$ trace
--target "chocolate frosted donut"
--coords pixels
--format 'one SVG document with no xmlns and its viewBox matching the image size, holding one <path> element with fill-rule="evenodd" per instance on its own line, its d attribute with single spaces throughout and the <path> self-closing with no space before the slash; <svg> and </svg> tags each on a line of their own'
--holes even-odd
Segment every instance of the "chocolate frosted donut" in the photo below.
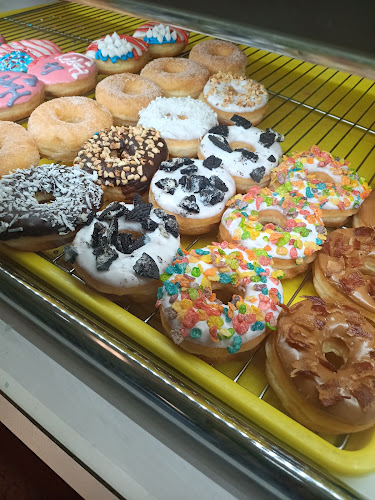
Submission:
<svg viewBox="0 0 375 500">
<path fill-rule="evenodd" d="M 136 192 L 141 195 L 147 191 L 152 178 L 159 167 L 160 163 L 168 158 L 168 149 L 164 140 L 160 137 L 160 133 L 152 128 L 147 128 L 127 126 L 111 127 L 111 129 L 99 132 L 86 142 L 73 163 L 80 165 L 84 170 L 97 173 L 98 178 L 97 183 L 103 188 L 105 201 L 132 201 Z"/>
</svg>

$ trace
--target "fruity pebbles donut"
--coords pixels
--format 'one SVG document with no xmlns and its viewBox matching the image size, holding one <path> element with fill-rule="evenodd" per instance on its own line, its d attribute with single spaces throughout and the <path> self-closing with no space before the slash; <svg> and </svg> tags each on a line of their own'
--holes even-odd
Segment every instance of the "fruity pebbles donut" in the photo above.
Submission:
<svg viewBox="0 0 375 500">
<path fill-rule="evenodd" d="M 26 117 L 44 101 L 44 84 L 34 75 L 11 71 L 0 71 L 0 120 L 10 120 L 15 121 Z"/>
<path fill-rule="evenodd" d="M 309 263 L 313 261 L 326 238 L 326 230 L 321 219 L 321 212 L 317 205 L 310 203 L 300 196 L 286 196 L 266 188 L 261 188 L 254 186 L 244 195 L 238 194 L 227 203 L 228 208 L 223 215 L 219 231 L 219 236 L 222 240 L 231 241 L 240 241 L 247 248 L 260 248 L 269 254 L 273 260 L 273 265 L 284 272 L 286 278 L 291 278 L 307 269 Z"/>
<path fill-rule="evenodd" d="M 169 57 L 174 57 L 181 53 L 184 50 L 188 43 L 189 35 L 188 31 L 173 26 L 165 25 L 150 21 L 137 28 L 133 35 L 134 38 L 142 39 L 144 41 L 149 44 L 149 53 L 152 58 Z"/>
<path fill-rule="evenodd" d="M 161 305 L 161 319 L 166 334 L 176 343 L 188 351 L 216 361 L 228 358 L 232 355 L 252 349 L 260 343 L 270 330 L 275 328 L 280 309 L 278 305 L 284 299 L 280 279 L 284 273 L 272 269 L 270 265 L 271 259 L 256 250 L 250 250 L 240 245 L 236 246 L 232 243 L 223 242 L 213 244 L 201 249 L 192 250 L 185 255 L 180 251 L 179 257 L 169 266 L 161 277 L 164 284 L 158 291 L 157 305 Z"/>
<path fill-rule="evenodd" d="M 246 54 L 234 44 L 230 42 L 216 39 L 211 40 L 205 40 L 195 45 L 190 51 L 189 58 L 203 65 L 209 70 L 211 75 L 219 72 L 220 71 L 237 75 L 241 75 L 245 74 L 247 62 Z"/>
</svg>

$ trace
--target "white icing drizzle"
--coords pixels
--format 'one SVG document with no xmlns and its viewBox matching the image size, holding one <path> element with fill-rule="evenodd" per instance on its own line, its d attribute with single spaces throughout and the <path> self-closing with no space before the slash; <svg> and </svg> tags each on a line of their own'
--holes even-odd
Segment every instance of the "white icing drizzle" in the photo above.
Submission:
<svg viewBox="0 0 375 500">
<path fill-rule="evenodd" d="M 71 75 L 75 80 L 78 79 L 79 75 L 88 74 L 90 69 L 93 65 L 93 61 L 89 58 L 81 54 L 71 53 L 67 53 L 69 54 L 64 54 L 56 59 L 59 61 L 68 66 L 69 66 L 68 70 Z"/>
</svg>

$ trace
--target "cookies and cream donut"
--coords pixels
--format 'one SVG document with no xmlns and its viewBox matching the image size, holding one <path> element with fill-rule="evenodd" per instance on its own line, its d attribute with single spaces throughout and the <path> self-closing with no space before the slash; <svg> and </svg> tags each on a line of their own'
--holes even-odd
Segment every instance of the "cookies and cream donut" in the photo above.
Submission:
<svg viewBox="0 0 375 500">
<path fill-rule="evenodd" d="M 159 167 L 160 163 L 168 158 L 168 150 L 165 142 L 160 136 L 159 132 L 151 128 L 143 128 L 139 126 L 121 126 L 108 129 L 97 133 L 85 143 L 77 154 L 74 163 L 79 165 L 87 171 L 96 173 L 98 184 L 103 188 L 105 201 L 132 201 L 136 193 L 143 195 L 147 192 L 152 178 Z"/>
<path fill-rule="evenodd" d="M 0 46 L 0 57 L 10 52 L 17 51 L 23 52 L 28 54 L 34 58 L 46 56 L 53 54 L 62 53 L 61 48 L 54 43 L 48 40 L 42 39 L 28 39 L 26 40 L 14 41 L 7 43 L 2 43 Z"/>
<path fill-rule="evenodd" d="M 265 250 L 273 260 L 273 265 L 284 272 L 286 278 L 290 278 L 306 270 L 309 263 L 313 261 L 324 242 L 326 238 L 326 230 L 321 219 L 321 211 L 317 205 L 307 202 L 304 198 L 293 195 L 286 196 L 270 189 L 253 186 L 245 195 L 238 194 L 227 203 L 228 208 L 223 215 L 218 234 L 223 241 L 240 241 L 246 248 L 260 248 Z"/>
<path fill-rule="evenodd" d="M 214 110 L 218 116 L 219 123 L 229 125 L 233 124 L 231 117 L 235 114 L 240 116 L 250 121 L 253 125 L 257 125 L 262 119 L 265 113 L 268 100 L 268 93 L 264 86 L 255 80 L 248 79 L 244 76 L 236 76 L 232 74 L 220 72 L 211 76 L 204 88 L 200 98 Z"/>
<path fill-rule="evenodd" d="M 289 308 L 284 308 L 279 317 L 277 331 L 268 337 L 266 345 L 266 374 L 271 386 L 287 411 L 296 420 L 315 432 L 334 434 L 344 434 L 361 431 L 375 425 L 375 328 L 359 312 L 352 308 L 325 301 L 318 297 L 307 297 L 307 299 L 297 303 Z"/>
<path fill-rule="evenodd" d="M 44 98 L 44 84 L 34 75 L 11 71 L 0 71 L 0 120 L 10 120 L 15 121 L 29 116 L 31 112 L 43 102 Z"/>
<path fill-rule="evenodd" d="M 72 96 L 70 97 L 60 97 L 44 103 L 34 110 L 29 119 L 28 124 L 28 129 L 38 146 L 40 153 L 47 158 L 54 160 L 71 164 L 84 143 L 97 131 L 109 128 L 112 124 L 112 116 L 108 110 L 102 105 L 94 100 L 81 96 Z"/>
<path fill-rule="evenodd" d="M 8 53 L 7 53 L 0 57 L 0 71 L 8 71 L 27 72 L 28 66 L 36 59 L 29 54 L 25 52 L 19 51 L 13 51 Z"/>
<path fill-rule="evenodd" d="M 200 140 L 210 129 L 218 124 L 216 115 L 207 105 L 202 102 L 189 97 L 181 98 L 174 97 L 170 98 L 161 97 L 154 100 L 144 109 L 139 112 L 140 118 L 138 124 L 144 127 L 152 127 L 161 132 L 161 137 L 165 139 L 168 146 L 170 156 L 179 157 L 196 157 Z"/>
<path fill-rule="evenodd" d="M 162 210 L 153 208 L 151 203 L 143 203 L 139 195 L 134 198 L 134 204 L 127 204 L 116 202 L 110 204 L 103 211 L 98 213 L 91 223 L 78 232 L 71 246 L 65 249 L 66 259 L 73 263 L 77 274 L 91 287 L 103 293 L 119 296 L 128 295 L 137 300 L 155 296 L 157 288 L 160 284 L 159 277 L 172 261 L 179 247 L 180 241 L 176 219 Z"/>
<path fill-rule="evenodd" d="M 96 84 L 97 68 L 92 59 L 82 54 L 71 52 L 61 54 L 56 54 L 37 59 L 27 67 L 27 72 L 34 74 L 44 83 L 47 95 L 58 97 L 80 95 L 92 90 Z"/>
<path fill-rule="evenodd" d="M 189 32 L 183 29 L 150 21 L 138 27 L 132 36 L 135 38 L 141 39 L 149 44 L 149 53 L 152 58 L 167 57 L 172 57 L 176 56 L 182 52 L 188 44 Z"/>
<path fill-rule="evenodd" d="M 4 176 L 0 180 L 0 240 L 13 248 L 28 251 L 38 251 L 50 249 L 57 247 L 72 240 L 77 229 L 90 220 L 92 213 L 100 208 L 102 192 L 95 182 L 95 177 L 83 171 L 78 167 L 69 167 L 52 164 L 38 166 L 16 171 Z"/>
<path fill-rule="evenodd" d="M 230 42 L 216 39 L 211 40 L 205 40 L 196 44 L 190 51 L 189 58 L 203 65 L 209 70 L 211 75 L 220 72 L 231 73 L 235 75 L 241 75 L 245 74 L 247 62 L 246 54 L 234 44 Z"/>
<path fill-rule="evenodd" d="M 121 73 L 123 74 L 112 75 L 99 82 L 96 87 L 95 94 L 96 100 L 104 105 L 111 113 L 113 117 L 115 125 L 136 125 L 139 119 L 139 111 L 147 107 L 152 100 L 163 95 L 161 88 L 154 82 L 141 76 L 130 73 Z"/>
<path fill-rule="evenodd" d="M 155 82 L 162 90 L 166 97 L 185 97 L 189 96 L 196 99 L 202 91 L 209 77 L 209 72 L 204 66 L 191 60 L 182 58 L 164 57 L 152 61 L 145 66 L 141 71 L 141 75 L 146 78 Z"/>
<path fill-rule="evenodd" d="M 228 171 L 235 180 L 237 193 L 246 193 L 254 185 L 261 187 L 269 185 L 271 169 L 277 165 L 279 160 L 282 156 L 282 150 L 279 143 L 284 140 L 284 136 L 270 129 L 263 131 L 255 127 L 247 120 L 235 114 L 230 120 L 236 124 L 231 126 L 221 125 L 208 131 L 200 143 L 197 157 L 204 159 L 212 155 L 216 156 L 221 159 L 223 168 Z"/>
<path fill-rule="evenodd" d="M 0 177 L 18 169 L 26 169 L 32 166 L 38 166 L 40 158 L 38 148 L 35 142 L 27 130 L 22 126 L 11 121 L 0 121 Z"/>
<path fill-rule="evenodd" d="M 108 35 L 92 42 L 86 50 L 86 55 L 95 61 L 99 69 L 99 73 L 109 75 L 126 72 L 137 73 L 145 66 L 149 59 L 148 44 L 143 41 L 124 34 L 118 35 L 115 31 L 112 35 Z"/>
<path fill-rule="evenodd" d="M 231 176 L 221 166 L 221 160 L 213 156 L 204 161 L 187 158 L 178 158 L 162 163 L 153 178 L 150 186 L 149 199 L 155 207 L 159 207 L 176 217 L 181 234 L 202 234 L 214 229 L 219 223 L 227 201 L 235 194 L 235 185 Z"/>
<path fill-rule="evenodd" d="M 177 344 L 188 351 L 216 361 L 224 360 L 234 355 L 254 348 L 260 343 L 270 330 L 275 328 L 280 309 L 278 305 L 283 299 L 283 291 L 279 279 L 284 273 L 271 269 L 270 264 L 271 259 L 265 254 L 226 242 L 211 244 L 204 248 L 192 250 L 184 255 L 182 251 L 161 277 L 164 286 L 158 289 L 157 304 L 161 306 L 161 319 L 166 334 Z"/>
<path fill-rule="evenodd" d="M 358 227 L 362 226 L 373 227 L 375 228 L 375 191 L 373 190 L 370 194 L 364 201 L 361 206 L 359 210 L 353 217 L 353 227 Z"/>
</svg>

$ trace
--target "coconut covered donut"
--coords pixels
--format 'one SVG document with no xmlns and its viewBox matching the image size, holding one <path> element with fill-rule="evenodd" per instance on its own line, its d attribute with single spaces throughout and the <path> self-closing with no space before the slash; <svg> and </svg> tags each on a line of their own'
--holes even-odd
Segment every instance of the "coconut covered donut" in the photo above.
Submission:
<svg viewBox="0 0 375 500">
<path fill-rule="evenodd" d="M 124 74 L 113 75 L 106 78 L 97 84 L 95 94 L 96 100 L 105 106 L 111 113 L 113 117 L 115 125 L 136 125 L 139 119 L 139 111 L 147 107 L 152 100 L 163 95 L 161 88 L 156 83 L 141 76 L 130 73 L 122 73 Z"/>
<path fill-rule="evenodd" d="M 38 165 L 40 158 L 38 148 L 35 142 L 27 130 L 20 125 L 13 122 L 5 121 L 0 121 L 0 177 L 18 169 L 26 169 L 32 166 Z"/>
<path fill-rule="evenodd" d="M 285 408 L 292 417 L 313 431 L 334 434 L 343 434 L 361 431 L 375 425 L 375 328 L 354 309 L 345 306 L 328 303 L 318 297 L 307 297 L 307 299 L 294 305 L 280 314 L 276 332 L 269 336 L 266 345 L 266 371 L 269 382 Z"/>
<path fill-rule="evenodd" d="M 334 157 L 329 153 L 322 151 L 316 146 L 312 146 L 309 151 L 295 154 L 289 157 L 285 155 L 281 164 L 273 171 L 270 187 L 279 188 L 282 184 L 284 191 L 296 191 L 313 203 L 317 203 L 322 210 L 323 221 L 327 227 L 335 227 L 345 224 L 350 216 L 357 213 L 362 203 L 371 191 L 365 179 L 357 175 L 355 171 L 349 169 L 346 160 Z"/>
<path fill-rule="evenodd" d="M 132 299 L 140 300 L 150 296 L 155 296 L 156 290 L 160 284 L 159 276 L 172 261 L 179 247 L 180 241 L 177 222 L 174 217 L 167 214 L 161 209 L 154 209 L 150 203 L 142 203 L 140 196 L 136 195 L 133 205 L 116 202 L 110 204 L 87 226 L 77 233 L 72 245 L 65 249 L 65 253 L 67 260 L 74 264 L 77 274 L 91 287 L 103 293 L 120 296 L 130 295 Z"/>
<path fill-rule="evenodd" d="M 173 26 L 165 25 L 154 22 L 147 22 L 136 29 L 133 35 L 134 38 L 142 39 L 144 41 L 149 44 L 149 53 L 152 58 L 168 57 L 172 57 L 176 56 L 182 52 L 188 44 L 189 32 L 185 30 Z"/>
<path fill-rule="evenodd" d="M 152 127 L 159 131 L 161 135 L 166 141 L 170 156 L 179 157 L 196 157 L 200 140 L 210 129 L 218 124 L 216 115 L 207 105 L 200 101 L 195 100 L 189 97 L 181 98 L 169 98 L 161 97 L 152 101 L 147 108 L 140 111 L 140 118 L 138 124 L 144 127 Z"/>
<path fill-rule="evenodd" d="M 241 75 L 245 74 L 247 62 L 246 54 L 234 44 L 230 42 L 216 39 L 212 40 L 205 40 L 195 45 L 190 51 L 189 58 L 203 65 L 209 70 L 211 75 L 220 72 L 231 73 L 235 75 Z"/>
<path fill-rule="evenodd" d="M 278 305 L 283 299 L 283 292 L 279 279 L 284 273 L 272 269 L 269 264 L 271 259 L 261 250 L 249 250 L 240 245 L 236 246 L 231 243 L 224 242 L 213 244 L 201 249 L 192 250 L 184 256 L 180 249 L 180 254 L 171 266 L 167 267 L 161 278 L 164 284 L 158 291 L 158 300 L 157 305 L 161 305 L 161 319 L 166 334 L 176 343 L 188 351 L 216 361 L 225 359 L 237 353 L 247 351 L 257 346 L 271 329 L 275 329 L 277 319 L 280 309 Z"/>
<path fill-rule="evenodd" d="M 28 124 L 28 129 L 38 146 L 40 153 L 44 156 L 53 160 L 71 164 L 84 143 L 96 132 L 111 127 L 112 123 L 112 116 L 108 110 L 102 105 L 92 99 L 80 96 L 57 98 L 44 103 L 34 110 L 29 119 Z"/>
<path fill-rule="evenodd" d="M 315 258 L 326 238 L 326 230 L 321 219 L 321 212 L 317 205 L 308 203 L 305 199 L 297 196 L 286 196 L 270 189 L 254 186 L 244 195 L 238 194 L 227 203 L 228 208 L 223 215 L 219 230 L 219 236 L 222 240 L 231 241 L 240 241 L 247 248 L 262 248 L 273 258 L 273 265 L 284 272 L 286 278 L 291 278 L 305 271 L 309 265 Z"/>
<path fill-rule="evenodd" d="M 209 71 L 202 65 L 189 59 L 168 57 L 164 57 L 152 61 L 145 66 L 141 71 L 141 75 L 146 78 L 155 82 L 162 90 L 166 97 L 185 97 L 189 96 L 196 99 L 202 91 L 209 77 Z"/>
<path fill-rule="evenodd" d="M 284 140 L 284 136 L 270 129 L 265 132 L 255 127 L 247 120 L 235 114 L 230 120 L 236 125 L 231 126 L 221 125 L 212 129 L 203 137 L 198 150 L 198 158 L 203 159 L 213 155 L 221 159 L 223 168 L 228 171 L 235 181 L 237 193 L 246 193 L 254 184 L 263 187 L 269 185 L 271 169 L 276 166 L 282 155 L 282 150 L 279 143 Z"/>
<path fill-rule="evenodd" d="M 10 120 L 15 121 L 29 116 L 31 112 L 43 102 L 44 98 L 44 84 L 38 80 L 35 75 L 26 74 L 22 72 L 8 71 L 0 71 L 0 120 Z"/>
<path fill-rule="evenodd" d="M 225 209 L 225 204 L 235 193 L 235 185 L 231 176 L 221 166 L 221 160 L 212 156 L 204 161 L 185 158 L 177 158 L 167 162 L 163 162 L 153 178 L 150 186 L 149 199 L 155 207 L 160 207 L 177 218 L 181 234 L 202 234 L 216 228 Z"/>
<path fill-rule="evenodd" d="M 373 190 L 370 194 L 364 201 L 361 206 L 358 212 L 353 217 L 353 227 L 367 226 L 368 227 L 375 227 L 375 191 Z"/>
</svg>

